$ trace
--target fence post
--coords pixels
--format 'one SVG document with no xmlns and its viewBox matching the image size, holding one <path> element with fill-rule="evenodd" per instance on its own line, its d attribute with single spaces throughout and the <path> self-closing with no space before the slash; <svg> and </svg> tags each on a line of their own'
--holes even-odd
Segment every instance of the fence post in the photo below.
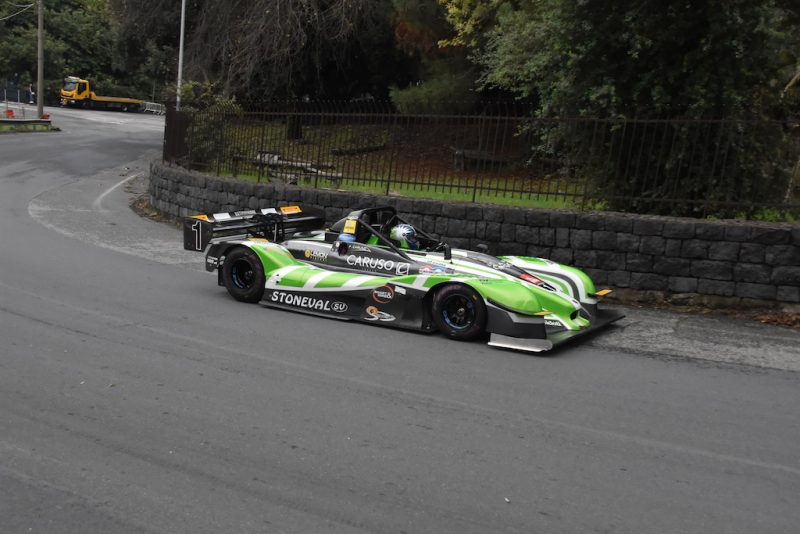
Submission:
<svg viewBox="0 0 800 534">
<path fill-rule="evenodd" d="M 220 125 L 220 137 L 219 150 L 217 154 L 217 166 L 216 175 L 220 177 L 222 160 L 224 157 L 224 144 L 225 140 L 224 136 L 225 124 L 225 118 L 224 113 L 220 113 L 221 118 Z"/>
</svg>

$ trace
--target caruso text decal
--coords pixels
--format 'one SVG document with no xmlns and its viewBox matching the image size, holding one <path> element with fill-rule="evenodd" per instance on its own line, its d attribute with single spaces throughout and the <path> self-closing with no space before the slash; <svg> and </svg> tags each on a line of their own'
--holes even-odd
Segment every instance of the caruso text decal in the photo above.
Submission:
<svg viewBox="0 0 800 534">
<path fill-rule="evenodd" d="M 407 275 L 410 269 L 410 264 L 403 262 L 396 262 L 392 260 L 387 260 L 380 258 L 374 258 L 351 255 L 347 257 L 347 264 L 351 266 L 357 266 L 362 268 L 383 271 L 395 272 L 398 276 Z"/>
</svg>

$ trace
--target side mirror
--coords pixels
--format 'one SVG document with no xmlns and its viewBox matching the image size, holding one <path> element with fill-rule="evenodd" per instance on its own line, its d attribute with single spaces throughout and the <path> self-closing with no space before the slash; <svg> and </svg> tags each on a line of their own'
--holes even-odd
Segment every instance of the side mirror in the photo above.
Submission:
<svg viewBox="0 0 800 534">
<path fill-rule="evenodd" d="M 475 247 L 478 252 L 485 254 L 488 254 L 489 248 L 490 247 L 486 244 L 482 243 L 478 244 Z"/>
<path fill-rule="evenodd" d="M 449 244 L 444 244 L 444 259 L 449 261 L 450 259 L 451 261 L 452 255 L 451 248 Z"/>
</svg>

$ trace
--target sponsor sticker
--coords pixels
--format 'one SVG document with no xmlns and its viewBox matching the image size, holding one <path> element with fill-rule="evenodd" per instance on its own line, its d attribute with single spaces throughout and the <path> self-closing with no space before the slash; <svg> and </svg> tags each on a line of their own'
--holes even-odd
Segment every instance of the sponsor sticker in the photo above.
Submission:
<svg viewBox="0 0 800 534">
<path fill-rule="evenodd" d="M 393 272 L 399 276 L 406 275 L 410 272 L 410 264 L 406 262 L 397 262 L 380 258 L 373 258 L 362 256 L 349 255 L 346 260 L 348 265 L 353 266 L 360 267 L 364 269 L 378 271 Z"/>
<path fill-rule="evenodd" d="M 376 303 L 381 304 L 386 304 L 392 301 L 394 297 L 394 290 L 389 286 L 382 286 L 377 288 L 373 289 L 372 294 L 372 298 Z"/>
<path fill-rule="evenodd" d="M 356 232 L 356 227 L 357 223 L 355 219 L 348 219 L 345 223 L 343 230 L 344 233 L 353 234 L 357 233 Z"/>
<path fill-rule="evenodd" d="M 304 257 L 309 260 L 323 262 L 327 261 L 328 255 L 327 253 L 319 251 L 308 249 L 304 251 Z"/>
<path fill-rule="evenodd" d="M 298 206 L 283 206 L 279 208 L 282 214 L 293 214 L 300 213 L 302 209 Z"/>
<path fill-rule="evenodd" d="M 369 321 L 373 321 L 390 322 L 396 320 L 395 316 L 379 310 L 376 306 L 368 306 L 365 311 L 368 317 L 364 318 Z"/>
<path fill-rule="evenodd" d="M 348 306 L 345 302 L 335 301 L 323 298 L 317 298 L 290 293 L 282 291 L 274 291 L 270 297 L 272 302 L 278 303 L 316 311 L 331 311 L 341 313 L 347 311 Z"/>
<path fill-rule="evenodd" d="M 419 268 L 419 274 L 439 274 L 446 273 L 446 268 L 440 266 L 434 265 L 424 265 Z"/>
<path fill-rule="evenodd" d="M 545 319 L 545 321 L 544 322 L 546 326 L 557 327 L 563 327 L 563 325 L 560 321 L 549 319 Z"/>
</svg>

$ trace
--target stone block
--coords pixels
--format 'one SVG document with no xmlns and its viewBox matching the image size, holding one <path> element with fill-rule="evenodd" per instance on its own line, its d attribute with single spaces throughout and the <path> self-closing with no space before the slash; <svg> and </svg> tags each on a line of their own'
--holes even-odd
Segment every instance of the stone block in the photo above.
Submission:
<svg viewBox="0 0 800 534">
<path fill-rule="evenodd" d="M 493 207 L 484 209 L 483 214 L 485 220 L 491 222 L 495 222 L 500 223 L 504 222 L 505 209 Z"/>
<path fill-rule="evenodd" d="M 730 296 L 734 296 L 735 292 L 735 282 L 702 279 L 698 281 L 698 285 L 697 292 L 701 294 L 709 295 Z"/>
<path fill-rule="evenodd" d="M 641 239 L 639 252 L 646 254 L 659 255 L 663 255 L 665 250 L 665 239 L 659 236 L 649 235 L 644 235 Z"/>
<path fill-rule="evenodd" d="M 532 257 L 549 259 L 552 252 L 552 249 L 548 247 L 544 247 L 530 244 L 526 248 L 525 255 Z"/>
<path fill-rule="evenodd" d="M 682 247 L 682 241 L 677 239 L 667 239 L 665 244 L 664 255 L 666 256 L 673 257 L 680 256 L 681 251 Z"/>
<path fill-rule="evenodd" d="M 693 277 L 727 281 L 733 279 L 733 275 L 732 264 L 728 262 L 715 261 L 709 260 L 693 261 L 689 274 Z"/>
<path fill-rule="evenodd" d="M 476 221 L 480 220 L 484 220 L 483 212 L 479 207 L 474 209 L 468 209 L 466 213 L 466 220 L 472 220 Z"/>
<path fill-rule="evenodd" d="M 605 216 L 605 230 L 630 234 L 633 229 L 633 219 L 629 216 L 623 214 L 607 213 Z"/>
<path fill-rule="evenodd" d="M 403 214 L 407 214 L 417 212 L 414 209 L 414 204 L 412 200 L 408 199 L 397 199 L 395 207 L 397 211 Z"/>
<path fill-rule="evenodd" d="M 659 257 L 655 259 L 653 266 L 653 272 L 660 274 L 672 276 L 685 276 L 690 272 L 692 261 L 684 258 L 664 257 Z"/>
<path fill-rule="evenodd" d="M 777 289 L 776 300 L 783 302 L 800 303 L 800 287 L 794 286 L 778 286 Z"/>
<path fill-rule="evenodd" d="M 538 227 L 548 227 L 550 224 L 550 212 L 543 210 L 536 210 L 532 209 L 527 211 L 525 219 L 525 223 L 529 226 Z"/>
<path fill-rule="evenodd" d="M 664 221 L 659 219 L 643 219 L 635 220 L 633 224 L 633 233 L 646 236 L 661 236 L 664 225 Z"/>
<path fill-rule="evenodd" d="M 555 246 L 555 228 L 539 228 L 539 241 L 541 245 L 548 246 Z"/>
<path fill-rule="evenodd" d="M 645 254 L 633 253 L 626 253 L 624 265 L 626 270 L 636 272 L 653 272 L 653 256 Z"/>
<path fill-rule="evenodd" d="M 641 237 L 637 235 L 629 233 L 617 233 L 616 238 L 616 250 L 623 252 L 636 252 L 640 249 Z"/>
<path fill-rule="evenodd" d="M 707 222 L 698 222 L 695 227 L 695 236 L 699 239 L 714 241 L 724 240 L 726 227 L 724 224 Z"/>
<path fill-rule="evenodd" d="M 769 300 L 774 300 L 777 293 L 777 288 L 773 285 L 742 282 L 737 282 L 735 290 L 735 295 L 739 297 Z"/>
<path fill-rule="evenodd" d="M 509 223 L 502 223 L 501 232 L 501 240 L 504 242 L 514 242 L 516 238 L 516 225 Z"/>
<path fill-rule="evenodd" d="M 607 231 L 594 231 L 592 234 L 592 247 L 598 250 L 615 250 L 617 245 L 616 241 L 617 235 L 615 232 Z"/>
<path fill-rule="evenodd" d="M 631 273 L 630 287 L 633 289 L 644 290 L 665 291 L 668 287 L 668 278 L 654 273 L 635 273 Z"/>
<path fill-rule="evenodd" d="M 742 243 L 740 246 L 738 261 L 753 263 L 763 263 L 765 259 L 766 249 L 764 245 L 748 243 Z"/>
<path fill-rule="evenodd" d="M 683 242 L 681 250 L 681 256 L 685 258 L 698 259 L 704 259 L 708 258 L 708 250 L 711 243 L 707 241 L 697 240 L 688 240 Z"/>
<path fill-rule="evenodd" d="M 455 219 L 462 219 L 462 220 L 466 218 L 466 206 L 462 204 L 452 203 L 443 203 L 441 208 L 441 212 L 443 216 Z"/>
<path fill-rule="evenodd" d="M 593 269 L 586 269 L 585 272 L 594 283 L 599 286 L 604 286 L 608 284 L 608 275 L 607 271 L 603 270 Z"/>
<path fill-rule="evenodd" d="M 501 239 L 501 223 L 497 222 L 486 222 L 485 238 L 492 242 L 499 242 Z"/>
<path fill-rule="evenodd" d="M 625 253 L 622 253 L 610 251 L 597 251 L 596 254 L 597 262 L 596 267 L 606 270 L 611 270 L 618 269 L 625 264 Z"/>
<path fill-rule="evenodd" d="M 516 208 L 506 208 L 504 216 L 504 222 L 509 223 L 522 225 L 526 224 L 526 211 L 522 209 Z"/>
<path fill-rule="evenodd" d="M 668 290 L 674 293 L 696 293 L 698 288 L 698 279 L 689 277 L 684 277 L 677 276 L 668 278 Z"/>
<path fill-rule="evenodd" d="M 525 225 L 516 225 L 515 238 L 517 242 L 529 244 L 539 244 L 539 231 L 540 231 L 538 227 L 532 227 Z"/>
<path fill-rule="evenodd" d="M 737 260 L 741 245 L 740 243 L 722 242 L 716 242 L 710 244 L 708 248 L 708 258 L 714 260 L 731 261 L 735 261 Z"/>
<path fill-rule="evenodd" d="M 485 237 L 486 221 L 476 221 L 474 238 L 478 240 L 485 241 Z"/>
<path fill-rule="evenodd" d="M 748 241 L 750 237 L 751 230 L 749 226 L 742 225 L 736 224 L 731 224 L 725 228 L 725 240 L 730 241 L 741 242 Z"/>
<path fill-rule="evenodd" d="M 441 236 L 447 235 L 448 231 L 448 224 L 451 219 L 445 218 L 447 217 L 439 216 L 436 221 L 435 232 Z"/>
<path fill-rule="evenodd" d="M 780 266 L 774 268 L 772 273 L 771 282 L 777 285 L 796 286 L 800 286 L 800 267 L 794 266 Z"/>
<path fill-rule="evenodd" d="M 772 271 L 772 267 L 762 264 L 736 263 L 733 267 L 733 281 L 765 284 L 770 282 Z"/>
<path fill-rule="evenodd" d="M 447 226 L 448 230 L 448 235 L 456 237 L 466 238 L 473 237 L 475 233 L 476 221 L 469 221 L 453 219 L 450 219 Z"/>
<path fill-rule="evenodd" d="M 566 228 L 555 228 L 556 241 L 555 245 L 558 247 L 570 247 L 570 229 Z"/>
<path fill-rule="evenodd" d="M 593 230 L 603 230 L 605 226 L 605 220 L 603 215 L 598 213 L 581 213 L 576 215 L 575 227 L 580 229 Z"/>
<path fill-rule="evenodd" d="M 576 249 L 587 250 L 591 248 L 592 244 L 592 231 L 588 230 L 572 229 L 570 232 L 570 240 L 572 248 Z"/>
<path fill-rule="evenodd" d="M 597 252 L 593 250 L 585 249 L 578 249 L 574 251 L 574 257 L 575 265 L 580 268 L 593 268 L 597 266 Z"/>
<path fill-rule="evenodd" d="M 784 245 L 792 243 L 792 233 L 790 228 L 773 228 L 767 227 L 755 226 L 751 228 L 749 239 L 751 242 L 766 245 Z"/>
<path fill-rule="evenodd" d="M 615 287 L 626 288 L 630 286 L 631 273 L 627 271 L 621 270 L 616 270 L 608 272 L 608 283 L 611 287 Z"/>
<path fill-rule="evenodd" d="M 793 245 L 774 245 L 766 247 L 765 260 L 767 264 L 780 266 L 795 265 L 800 265 L 800 247 Z"/>
<path fill-rule="evenodd" d="M 575 228 L 575 214 L 567 212 L 561 212 L 555 211 L 550 214 L 550 227 Z"/>
<path fill-rule="evenodd" d="M 413 200 L 413 211 L 425 215 L 440 215 L 442 208 L 442 202 L 438 201 L 430 200 Z"/>
<path fill-rule="evenodd" d="M 678 221 L 674 222 L 669 221 L 664 223 L 664 226 L 662 236 L 666 238 L 690 239 L 695 236 L 695 223 L 691 222 Z"/>
<path fill-rule="evenodd" d="M 573 261 L 573 250 L 570 248 L 553 248 L 550 253 L 549 259 L 557 263 L 566 264 L 571 264 Z"/>
</svg>

